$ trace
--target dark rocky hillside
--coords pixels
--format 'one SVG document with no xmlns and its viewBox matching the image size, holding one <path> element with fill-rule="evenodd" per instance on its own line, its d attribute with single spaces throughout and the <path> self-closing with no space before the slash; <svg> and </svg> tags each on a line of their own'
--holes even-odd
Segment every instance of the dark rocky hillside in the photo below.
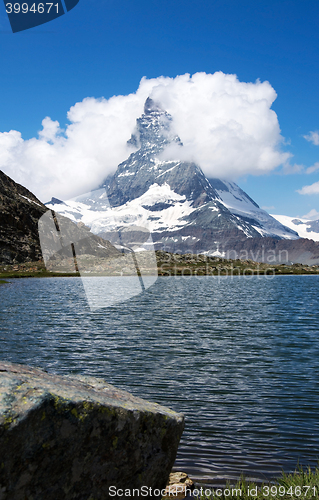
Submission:
<svg viewBox="0 0 319 500">
<path fill-rule="evenodd" d="M 42 258 L 38 234 L 38 220 L 48 209 L 27 189 L 17 183 L 0 170 L 0 261 L 3 263 L 12 263 L 19 262 L 36 261 Z"/>
<path fill-rule="evenodd" d="M 39 220 L 49 209 L 34 196 L 29 190 L 17 183 L 0 170 L 0 264 L 15 264 L 42 260 L 42 253 L 40 245 L 38 226 Z M 68 241 L 77 242 L 77 250 L 82 255 L 93 255 L 99 258 L 107 258 L 116 256 L 121 253 L 112 245 L 98 236 L 92 234 L 83 223 L 75 224 L 67 218 L 59 215 L 59 223 L 63 238 Z M 48 226 L 47 231 L 43 238 L 46 248 L 50 248 L 50 244 L 54 248 L 61 237 L 59 233 L 53 234 L 52 228 Z M 72 257 L 71 245 L 67 245 L 64 251 Z"/>
</svg>

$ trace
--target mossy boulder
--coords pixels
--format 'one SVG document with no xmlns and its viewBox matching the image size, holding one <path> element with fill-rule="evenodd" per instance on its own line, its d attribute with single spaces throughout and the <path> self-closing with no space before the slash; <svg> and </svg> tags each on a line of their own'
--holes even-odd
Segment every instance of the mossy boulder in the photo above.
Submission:
<svg viewBox="0 0 319 500">
<path fill-rule="evenodd" d="M 129 489 L 147 487 L 152 490 L 165 488 L 177 451 L 184 424 L 184 416 L 165 407 L 143 400 L 108 384 L 102 379 L 84 376 L 60 376 L 22 365 L 0 362 L 0 500 L 73 500 L 97 500 L 110 498 L 110 487 Z"/>
</svg>

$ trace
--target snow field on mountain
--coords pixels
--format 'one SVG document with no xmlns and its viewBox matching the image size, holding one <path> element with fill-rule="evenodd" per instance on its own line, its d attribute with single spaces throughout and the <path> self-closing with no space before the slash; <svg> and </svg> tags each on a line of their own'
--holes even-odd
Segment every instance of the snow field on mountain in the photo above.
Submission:
<svg viewBox="0 0 319 500">
<path fill-rule="evenodd" d="M 319 233 L 312 231 L 310 225 L 312 221 L 308 221 L 304 219 L 300 218 L 293 217 L 281 215 L 272 215 L 272 217 L 282 224 L 292 229 L 298 233 L 300 238 L 304 238 L 311 239 L 315 241 L 319 241 Z"/>
<path fill-rule="evenodd" d="M 161 186 L 154 184 L 141 196 L 121 206 L 111 208 L 106 206 L 105 210 L 93 210 L 91 206 L 75 200 L 70 200 L 62 204 L 54 205 L 47 204 L 48 208 L 54 210 L 77 223 L 81 222 L 88 226 L 94 234 L 98 234 L 104 231 L 110 230 L 120 226 L 141 226 L 147 228 L 150 232 L 163 231 L 173 231 L 182 227 L 187 221 L 181 219 L 194 211 L 186 197 L 178 194 L 173 191 L 166 182 Z M 172 204 L 168 207 L 161 210 L 150 210 L 158 203 Z"/>
</svg>

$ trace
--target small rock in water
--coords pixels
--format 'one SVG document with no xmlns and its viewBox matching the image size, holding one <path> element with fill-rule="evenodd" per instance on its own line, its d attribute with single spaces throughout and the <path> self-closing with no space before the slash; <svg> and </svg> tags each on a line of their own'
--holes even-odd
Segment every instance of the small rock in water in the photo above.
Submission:
<svg viewBox="0 0 319 500">
<path fill-rule="evenodd" d="M 194 489 L 194 485 L 193 481 L 189 478 L 187 474 L 183 472 L 174 472 L 170 474 L 168 483 L 166 487 L 165 498 L 171 498 L 181 499 L 186 497 L 184 496 Z"/>
</svg>

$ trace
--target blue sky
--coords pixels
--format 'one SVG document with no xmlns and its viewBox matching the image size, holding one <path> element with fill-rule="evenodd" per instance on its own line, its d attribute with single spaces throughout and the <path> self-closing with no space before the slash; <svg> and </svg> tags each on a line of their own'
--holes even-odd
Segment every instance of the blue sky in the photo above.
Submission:
<svg viewBox="0 0 319 500">
<path fill-rule="evenodd" d="M 0 132 L 19 131 L 25 141 L 37 136 L 43 119 L 48 116 L 63 128 L 67 123 L 67 113 L 72 106 L 87 97 L 108 98 L 114 95 L 126 95 L 137 91 L 141 77 L 156 78 L 162 75 L 173 78 L 188 73 L 192 75 L 197 72 L 235 74 L 240 82 L 268 81 L 278 95 L 271 108 L 276 112 L 284 142 L 280 149 L 291 154 L 290 166 L 299 165 L 299 173 L 284 173 L 281 166 L 265 175 L 254 176 L 252 172 L 236 179 L 240 186 L 261 206 L 269 207 L 270 213 L 301 216 L 313 209 L 319 210 L 319 194 L 299 194 L 296 190 L 319 181 L 319 170 L 308 174 L 305 170 L 319 161 L 319 146 L 305 139 L 310 132 L 319 130 L 319 94 L 318 90 L 319 72 L 318 50 L 319 32 L 319 5 L 317 1 L 277 1 L 235 0 L 201 1 L 178 0 L 168 1 L 80 0 L 79 4 L 67 14 L 49 23 L 23 32 L 12 34 L 3 4 L 0 5 L 0 37 L 1 43 L 0 64 L 1 78 L 0 83 L 1 97 Z M 30 181 L 28 187 L 32 187 L 34 173 L 30 167 Z"/>
</svg>

